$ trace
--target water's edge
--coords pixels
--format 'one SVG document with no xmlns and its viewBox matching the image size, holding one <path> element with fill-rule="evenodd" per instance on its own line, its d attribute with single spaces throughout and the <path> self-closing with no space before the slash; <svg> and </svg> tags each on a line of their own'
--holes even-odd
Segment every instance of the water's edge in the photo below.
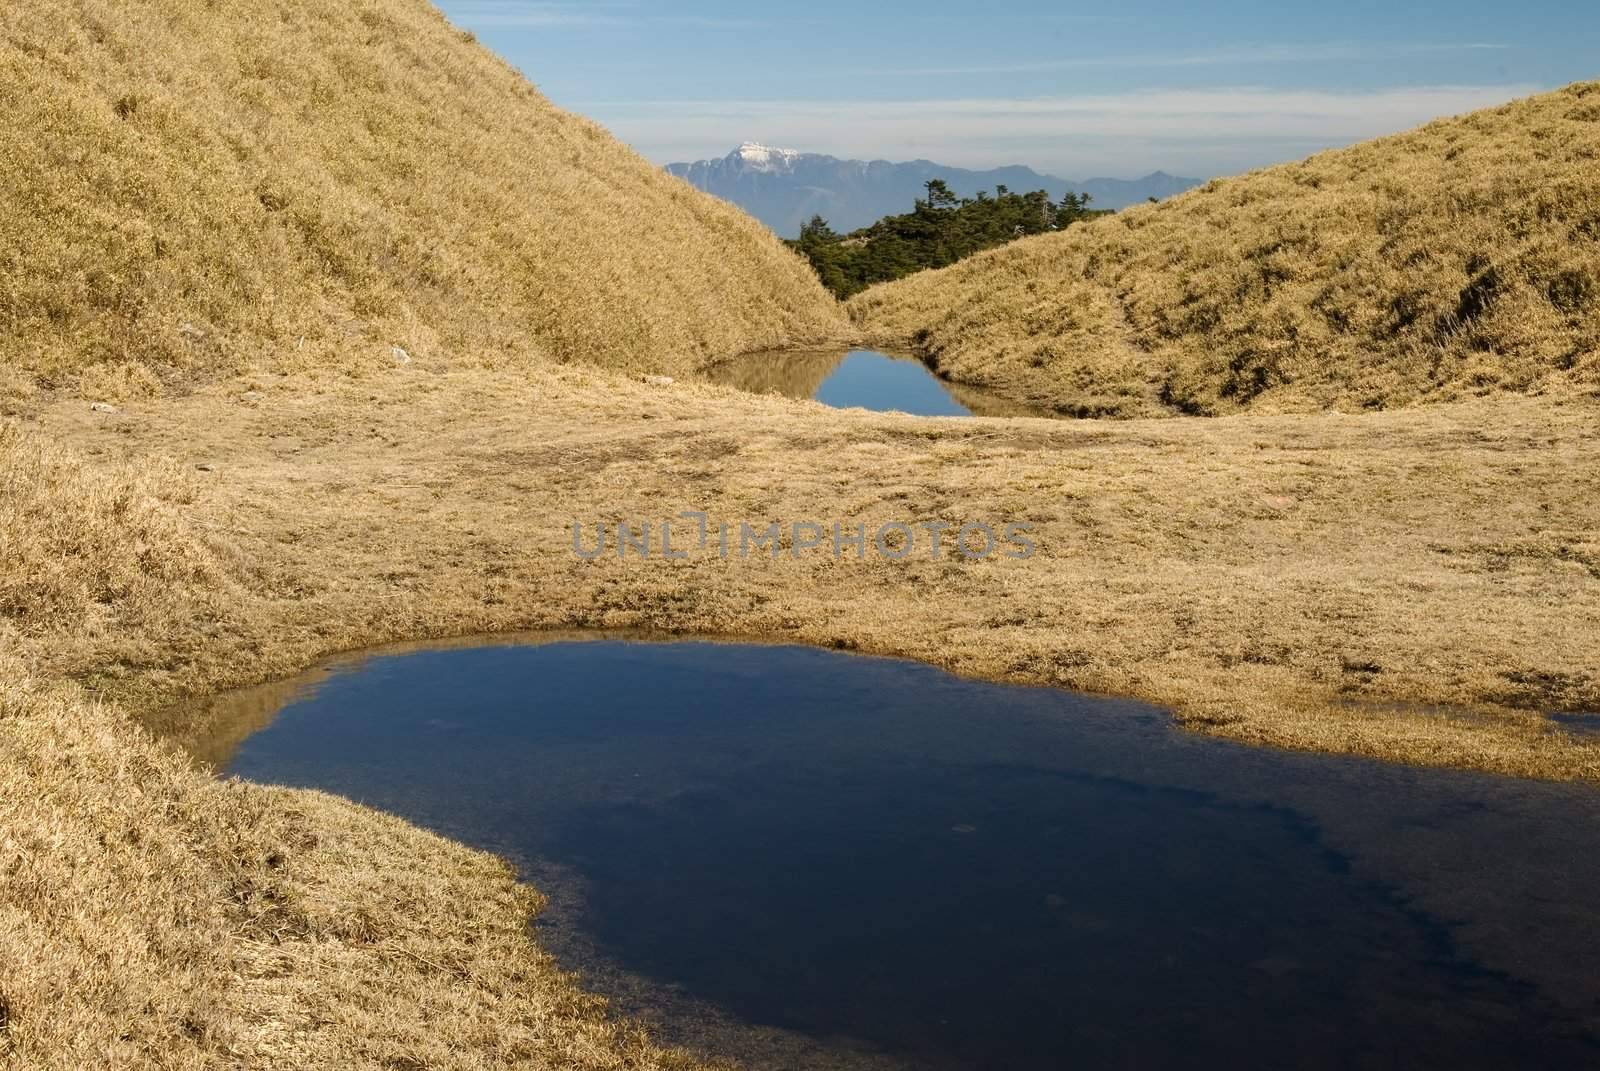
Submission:
<svg viewBox="0 0 1600 1071">
<path fill-rule="evenodd" d="M 1459 868 L 1440 858 L 1436 837 L 1395 835 L 1387 808 L 1374 801 L 1423 801 L 1425 812 L 1449 815 L 1486 793 L 1514 816 L 1521 805 L 1532 814 L 1546 814 L 1551 799 L 1582 812 L 1593 810 L 1593 794 L 1583 790 L 1455 772 L 1386 766 L 1366 761 L 1265 750 L 1177 732 L 1165 711 L 1127 700 L 1095 699 L 1123 718 L 1171 738 L 1161 745 L 1175 754 L 1226 756 L 1249 806 L 1285 806 L 1290 813 L 1306 815 L 1313 837 L 1364 880 L 1389 889 L 1397 907 L 1415 912 L 1418 925 L 1435 934 L 1436 953 L 1452 961 L 1482 964 L 1483 978 L 1511 980 L 1495 963 L 1528 963 L 1529 946 L 1508 938 L 1497 921 L 1474 925 L 1469 895 L 1463 899 Z M 823 651 L 785 641 L 727 637 L 706 638 L 623 631 L 514 633 L 435 642 L 399 644 L 340 656 L 297 678 L 235 693 L 237 718 L 218 720 L 220 731 L 190 748 L 197 757 L 223 767 L 246 739 L 268 727 L 284 707 L 313 698 L 328 682 L 357 673 L 377 660 L 420 653 L 551 646 L 574 642 L 713 644 L 728 650 L 756 647 L 767 652 Z M 709 1032 L 710 1047 L 724 1051 L 738 1033 L 740 1049 L 754 1043 L 747 1024 L 731 1023 L 713 1006 L 668 993 L 624 969 L 586 942 L 572 919 L 583 915 L 584 881 L 558 865 L 522 858 L 513 861 L 552 897 L 552 912 L 539 927 L 544 939 L 567 964 L 582 968 L 627 1011 L 677 1028 L 677 1039 L 707 1045 L 694 1031 Z M 1536 878 L 1572 863 L 1572 855 L 1558 851 L 1519 878 L 1528 892 L 1549 891 Z M 1167 757 L 1160 779 L 1172 791 L 1197 792 L 1194 775 Z M 1592 1015 L 1600 1003 L 1581 986 L 1556 986 L 1573 1011 Z M 983 684 L 910 659 L 872 656 L 867 661 L 893 663 L 976 687 Z M 769 1025 L 763 1046 L 811 1044 L 804 1037 Z M 1514 856 L 1524 822 L 1510 821 L 1498 834 L 1500 845 Z M 1302 771 L 1321 771 L 1323 781 L 1308 775 L 1285 788 L 1279 765 Z M 1445 806 L 1429 801 L 1429 785 L 1449 787 L 1444 796 L 1461 802 Z M 1570 978 L 1577 972 L 1552 969 L 1537 983 L 1548 993 L 1564 972 Z M 1107 753 L 1100 776 L 1111 775 L 1122 759 Z M 1350 793 L 1349 777 L 1357 776 L 1362 791 Z M 1571 941 L 1564 936 L 1554 944 L 1565 954 Z M 1015 684 L 990 687 L 1040 691 Z M 1477 843 L 1477 851 L 1493 850 L 1492 844 Z M 1328 778 L 1329 769 L 1345 771 Z"/>
</svg>

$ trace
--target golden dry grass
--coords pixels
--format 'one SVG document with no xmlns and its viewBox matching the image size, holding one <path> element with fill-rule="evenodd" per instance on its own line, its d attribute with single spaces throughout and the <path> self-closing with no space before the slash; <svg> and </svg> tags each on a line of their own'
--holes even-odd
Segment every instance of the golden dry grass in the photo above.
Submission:
<svg viewBox="0 0 1600 1071">
<path fill-rule="evenodd" d="M 1499 399 L 1390 414 L 1238 416 L 1214 421 L 955 421 L 843 412 L 689 383 L 653 388 L 598 371 L 534 371 L 512 382 L 487 374 L 392 371 L 379 380 L 332 388 L 290 377 L 228 384 L 103 415 L 66 400 L 40 412 L 40 432 L 99 458 L 95 467 L 146 469 L 167 458 L 193 469 L 194 502 L 183 509 L 228 565 L 226 615 L 121 611 L 153 625 L 102 630 L 70 623 L 32 644 L 40 674 L 75 680 L 146 711 L 229 685 L 286 676 L 329 652 L 402 639 L 540 628 L 625 627 L 767 636 L 919 657 L 966 673 L 1149 697 L 1212 732 L 1278 744 L 1553 777 L 1595 777 L 1595 745 L 1565 734 L 1545 712 L 1600 708 L 1600 438 L 1590 405 Z M 1040 554 L 1022 562 L 729 561 L 698 551 L 684 564 L 573 556 L 571 521 L 656 520 L 693 507 L 736 522 L 1027 519 L 1038 523 Z M 173 599 L 204 609 L 211 582 Z"/>
<path fill-rule="evenodd" d="M 1600 706 L 1600 437 L 1592 406 L 1509 398 L 1362 416 L 1244 415 L 1209 421 L 945 421 L 845 412 L 688 383 L 655 388 L 603 371 L 535 369 L 520 377 L 410 369 L 343 384 L 288 376 L 226 382 L 102 415 L 73 399 L 42 406 L 30 431 L 9 434 L 0 468 L 14 473 L 0 546 L 32 548 L 0 563 L 0 590 L 16 592 L 44 565 L 59 596 L 10 602 L 8 644 L 32 681 L 8 707 L 4 829 L 32 829 L 0 899 L 15 920 L 0 949 L 12 1042 L 41 1066 L 73 1066 L 89 1044 L 150 1064 L 220 1066 L 241 1051 L 251 1067 L 622 1066 L 668 1060 L 578 996 L 524 938 L 527 898 L 491 860 L 315 794 L 225 786 L 159 758 L 112 701 L 173 740 L 229 734 L 199 698 L 231 685 L 284 677 L 329 653 L 398 639 L 546 628 L 627 628 L 744 634 L 916 657 L 968 674 L 1134 695 L 1171 705 L 1187 726 L 1242 741 L 1554 778 L 1600 779 L 1600 748 L 1545 715 Z M 725 518 L 866 521 L 1025 517 L 1039 522 L 1040 555 L 1023 562 L 769 560 L 579 561 L 570 551 L 572 519 L 656 519 L 689 507 Z M 140 558 L 164 563 L 161 583 L 116 582 Z M 21 539 L 39 527 L 83 533 L 77 542 Z M 71 592 L 103 592 L 93 612 L 71 613 Z M 212 959 L 188 956 L 194 931 Z"/>
<path fill-rule="evenodd" d="M 944 269 L 874 288 L 850 301 L 851 316 L 874 338 L 915 344 L 942 374 L 1077 415 L 1219 414 L 1247 408 L 1364 410 L 1497 394 L 1595 394 L 1600 385 L 1600 83 L 1588 83 L 1203 187 L 1157 206 L 1141 206 L 1053 235 L 1027 239 Z"/>
<path fill-rule="evenodd" d="M 169 466 L 154 476 L 122 466 L 91 473 L 62 453 L 6 426 L 0 440 L 6 494 L 0 501 L 0 639 L 0 976 L 0 1065 L 28 1069 L 275 1067 L 641 1068 L 705 1066 L 652 1046 L 639 1032 L 614 1023 L 529 940 L 525 923 L 540 901 L 499 861 L 333 797 L 217 781 L 157 744 L 120 712 L 96 702 L 77 682 L 34 672 L 62 639 L 106 649 L 123 672 L 159 676 L 226 624 L 227 613 L 260 614 L 248 591 L 249 570 L 180 517 L 196 499 Z"/>
<path fill-rule="evenodd" d="M 654 169 L 592 123 L 552 108 L 529 84 L 418 0 L 284 3 L 60 1 L 5 6 L 0 26 L 0 410 L 26 413 L 62 395 L 130 404 L 171 396 L 242 369 L 296 369 L 336 382 L 394 367 L 437 370 L 444 361 L 515 372 L 545 362 L 588 362 L 639 370 L 683 371 L 741 351 L 844 335 L 843 316 L 808 268 L 754 221 Z M 91 694 L 131 680 L 166 689 L 223 650 L 245 676 L 282 659 L 256 658 L 234 621 L 267 622 L 261 607 L 300 582 L 263 573 L 210 524 L 194 525 L 196 475 L 147 458 L 128 465 L 87 465 L 48 440 L 6 424 L 0 431 L 0 1059 L 6 1067 L 650 1067 L 683 1063 L 605 1016 L 527 940 L 526 920 L 536 898 L 498 862 L 336 800 L 218 783 L 185 767 Z"/>
<path fill-rule="evenodd" d="M 0 369 L 0 391 L 15 407 L 37 380 L 117 401 L 243 367 L 367 370 L 394 362 L 396 345 L 424 364 L 445 358 L 513 369 L 543 358 L 676 373 L 733 353 L 841 336 L 844 317 L 805 264 L 754 220 L 654 168 L 594 124 L 553 107 L 514 71 L 452 27 L 424 0 L 295 0 L 266 7 L 228 0 L 45 0 L 5 6 L 0 25 Z"/>
</svg>

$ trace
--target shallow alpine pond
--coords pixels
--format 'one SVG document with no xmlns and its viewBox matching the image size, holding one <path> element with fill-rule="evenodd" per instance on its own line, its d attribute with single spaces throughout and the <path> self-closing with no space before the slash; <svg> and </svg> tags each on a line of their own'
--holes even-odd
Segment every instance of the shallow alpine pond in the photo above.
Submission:
<svg viewBox="0 0 1600 1071">
<path fill-rule="evenodd" d="M 797 399 L 810 399 L 835 408 L 853 408 L 927 416 L 1051 416 L 1055 415 L 940 378 L 914 356 L 862 349 L 848 349 L 779 351 L 748 355 L 712 366 L 703 373 L 713 382 L 755 393 L 774 393 Z"/>
<path fill-rule="evenodd" d="M 1600 1067 L 1600 810 L 1594 790 L 1248 748 L 1176 732 L 1162 711 L 1135 703 L 960 679 L 921 664 L 796 647 L 730 643 L 526 639 L 347 659 L 301 681 L 224 697 L 217 738 L 196 752 L 241 778 L 335 791 L 510 858 L 552 901 L 535 926 L 541 942 L 624 1012 L 650 1021 L 664 1040 L 766 1067 L 978 1068 L 1117 1067 Z"/>
</svg>

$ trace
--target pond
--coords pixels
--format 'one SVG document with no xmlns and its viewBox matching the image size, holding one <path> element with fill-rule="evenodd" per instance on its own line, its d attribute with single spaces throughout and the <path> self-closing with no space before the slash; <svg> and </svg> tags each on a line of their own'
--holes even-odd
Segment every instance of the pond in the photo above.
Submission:
<svg viewBox="0 0 1600 1071">
<path fill-rule="evenodd" d="M 1053 415 L 940 378 L 914 356 L 861 349 L 845 351 L 835 349 L 786 351 L 749 355 L 713 366 L 704 373 L 711 381 L 756 393 L 775 393 L 798 399 L 811 399 L 835 408 L 860 408 L 876 411 L 894 411 L 923 416 L 1048 416 Z"/>
<path fill-rule="evenodd" d="M 507 856 L 552 899 L 538 936 L 562 962 L 673 1042 L 768 1067 L 1035 1068 L 1062 1066 L 1599 1067 L 1600 813 L 1593 790 L 1245 748 L 1176 732 L 1163 712 L 1137 703 L 963 680 L 922 664 L 793 647 L 708 642 L 524 641 L 390 654 L 343 662 L 306 680 L 225 697 L 218 738 L 197 751 L 242 778 L 334 791 Z"/>
</svg>

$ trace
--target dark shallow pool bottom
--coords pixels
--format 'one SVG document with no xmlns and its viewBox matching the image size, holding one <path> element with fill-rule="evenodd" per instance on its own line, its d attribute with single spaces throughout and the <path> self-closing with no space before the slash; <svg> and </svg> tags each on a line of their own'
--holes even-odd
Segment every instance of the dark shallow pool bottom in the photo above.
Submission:
<svg viewBox="0 0 1600 1071">
<path fill-rule="evenodd" d="M 1594 822 L 1594 808 L 1568 789 L 1250 750 L 1174 734 L 1161 712 L 1135 704 L 965 681 L 921 665 L 789 647 L 695 643 L 568 642 L 377 657 L 329 678 L 240 746 L 227 769 L 246 778 L 332 790 L 514 858 L 533 876 L 561 873 L 578 890 L 545 925 L 554 948 L 583 948 L 670 999 L 706 1004 L 733 1020 L 813 1040 L 798 1063 L 821 1064 L 818 1054 L 928 1068 L 1293 1066 L 1298 1067 L 1595 1067 L 1600 1048 L 1580 1017 L 1535 985 L 1478 963 L 1458 945 L 1456 927 L 1331 843 L 1319 815 L 1349 811 L 1369 839 L 1403 834 L 1450 857 L 1449 841 L 1478 852 L 1532 820 Z M 1482 869 L 1474 902 L 1511 914 L 1528 910 Z M 1589 899 L 1590 886 L 1545 892 Z M 781 1045 L 757 1057 L 782 1066 Z"/>
</svg>

